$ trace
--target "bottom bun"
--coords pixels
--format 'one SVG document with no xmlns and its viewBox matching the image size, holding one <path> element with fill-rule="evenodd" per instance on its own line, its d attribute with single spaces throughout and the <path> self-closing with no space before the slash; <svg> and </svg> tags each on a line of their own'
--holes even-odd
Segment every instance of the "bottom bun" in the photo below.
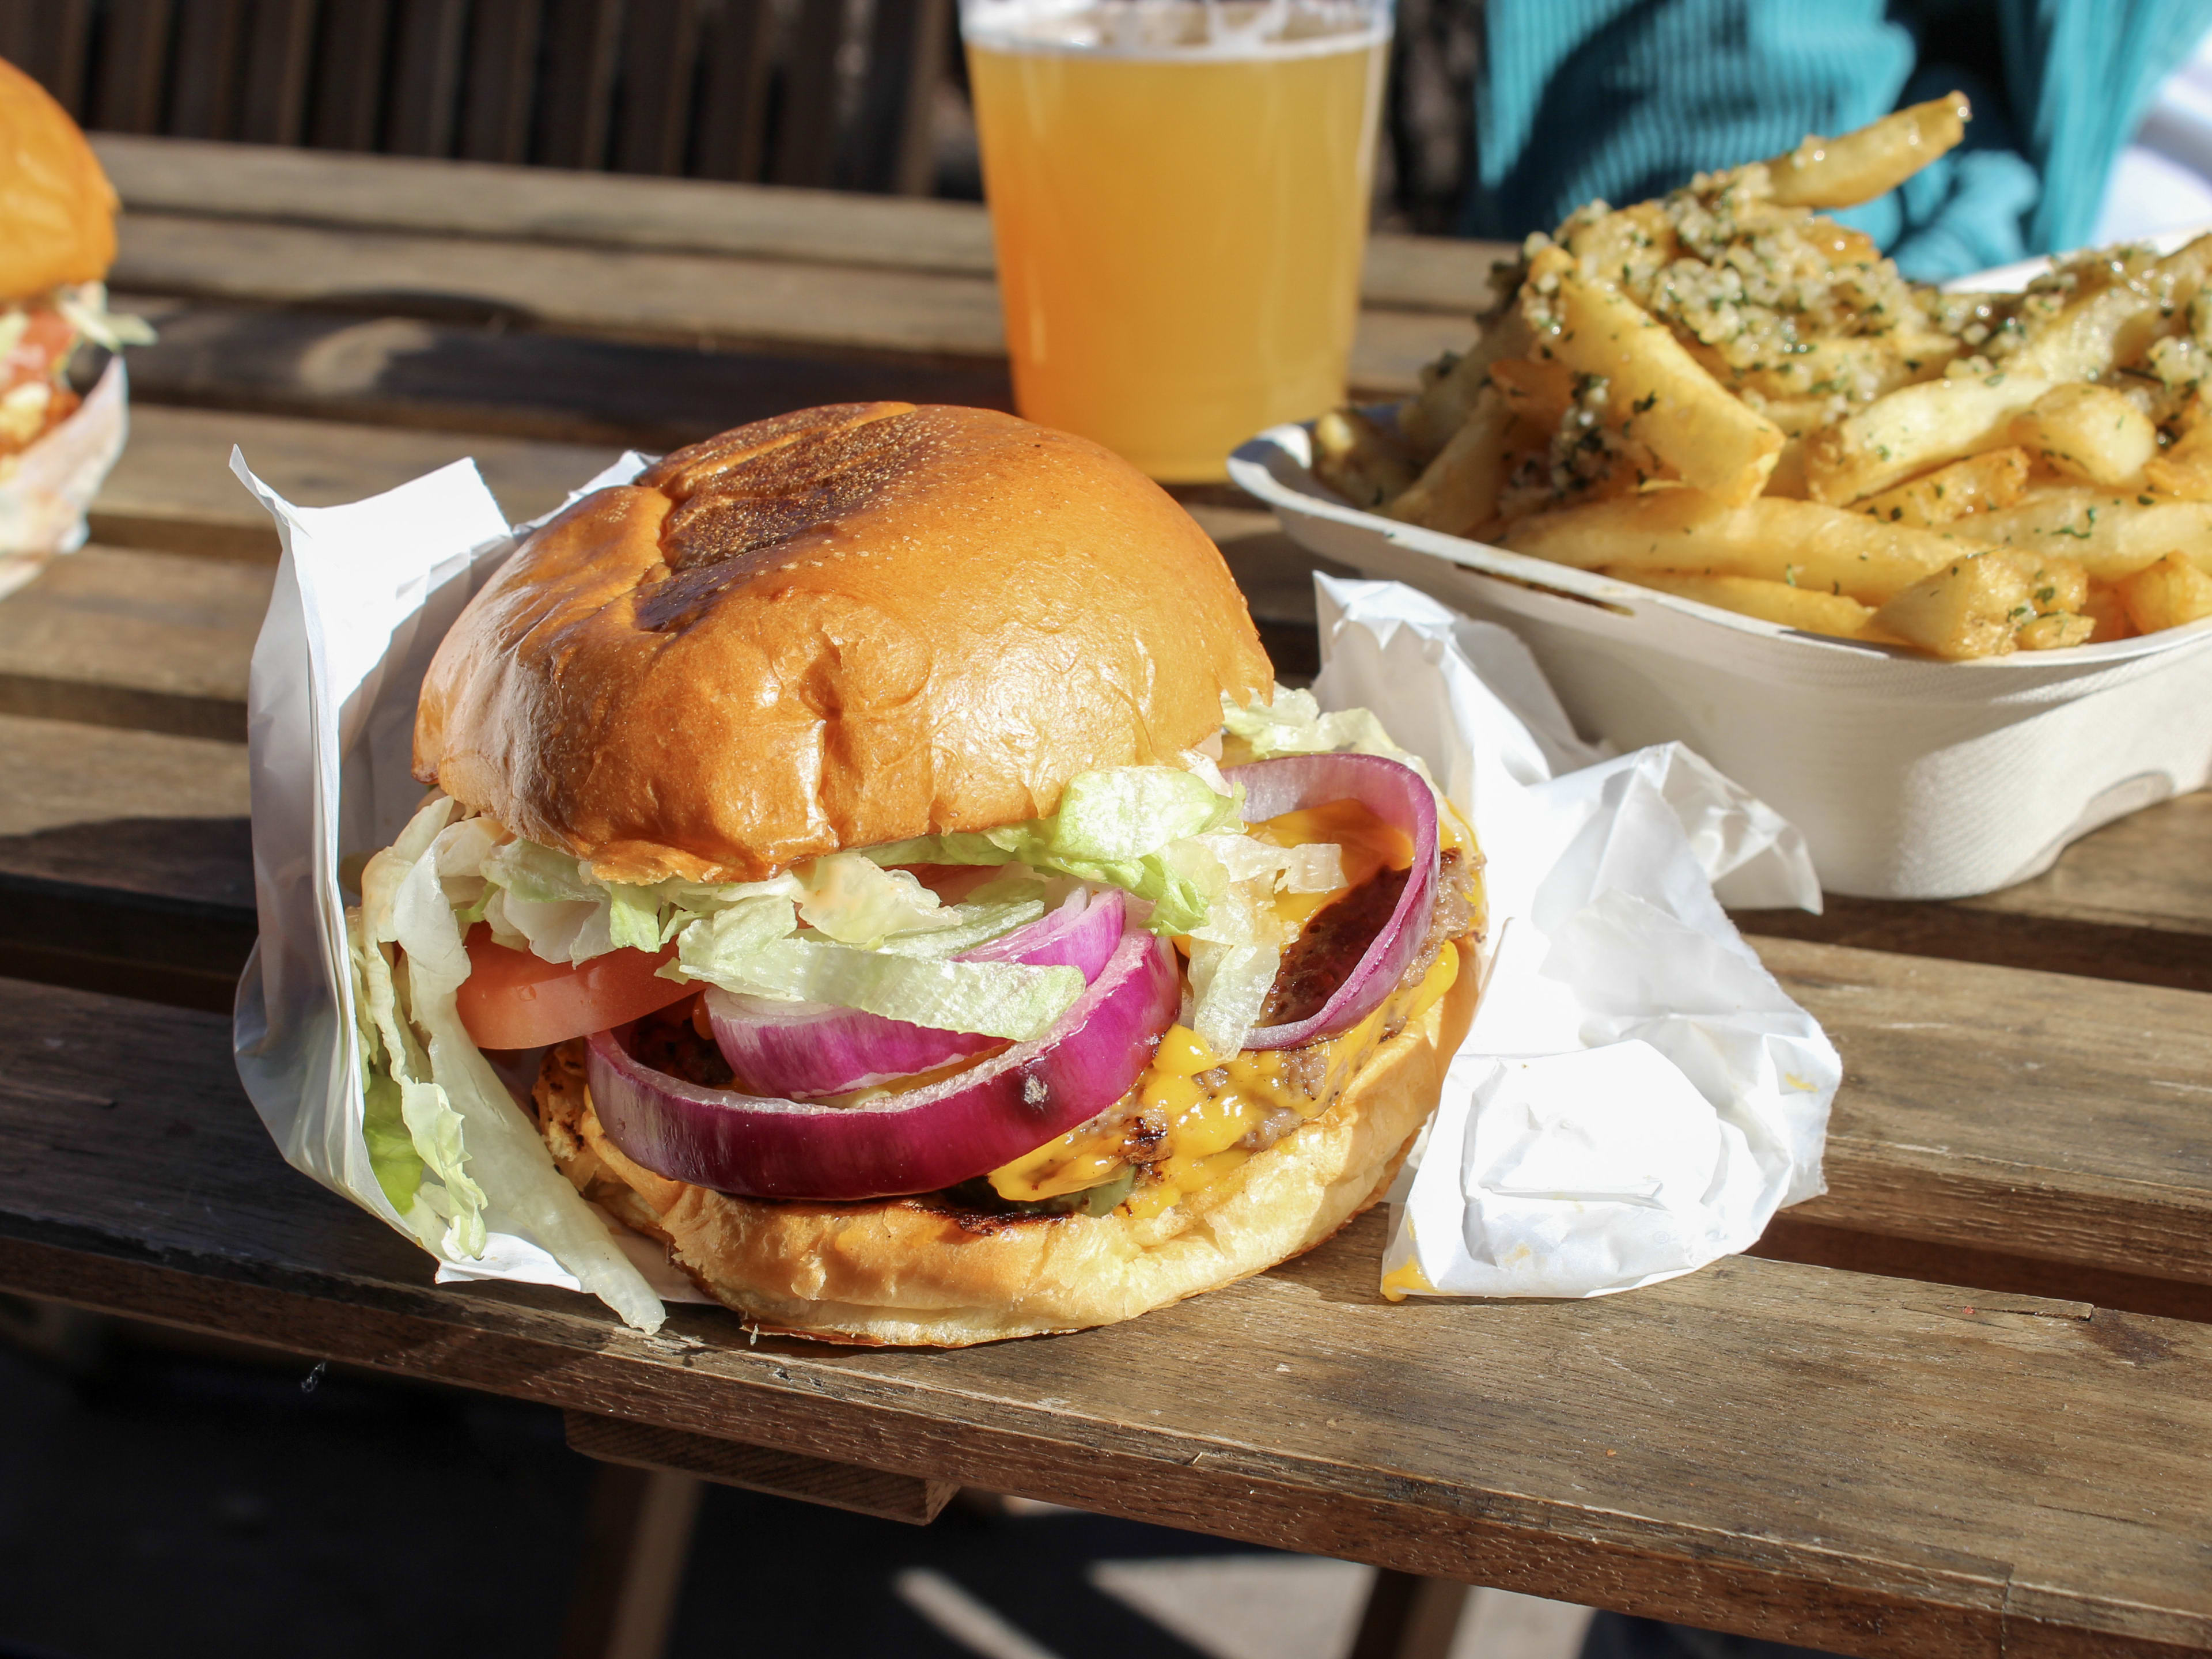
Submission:
<svg viewBox="0 0 2212 1659">
<path fill-rule="evenodd" d="M 564 1044 L 548 1054 L 535 1091 L 545 1138 L 562 1170 L 586 1196 L 670 1248 L 672 1260 L 706 1291 L 760 1329 L 844 1343 L 952 1346 L 1114 1323 L 1262 1272 L 1320 1243 L 1381 1198 L 1438 1099 L 1444 1072 L 1472 1021 L 1479 977 L 1470 960 L 1444 996 L 1375 1051 L 1328 1111 L 1157 1217 L 987 1214 L 926 1197 L 838 1203 L 746 1200 L 667 1179 L 638 1166 L 605 1139 L 584 1084 L 581 1043 Z"/>
</svg>

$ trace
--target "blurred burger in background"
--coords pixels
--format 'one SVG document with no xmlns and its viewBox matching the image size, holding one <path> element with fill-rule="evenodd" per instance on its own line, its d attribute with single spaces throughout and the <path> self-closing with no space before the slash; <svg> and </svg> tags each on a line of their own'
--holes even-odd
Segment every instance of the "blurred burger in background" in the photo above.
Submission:
<svg viewBox="0 0 2212 1659">
<path fill-rule="evenodd" d="M 0 477 L 11 469 L 12 459 L 74 413 L 82 400 L 69 380 L 72 359 L 86 342 L 110 349 L 152 341 L 152 332 L 141 319 L 110 314 L 103 282 L 115 254 L 116 193 L 86 139 L 71 118 L 37 82 L 14 65 L 0 60 Z"/>
</svg>

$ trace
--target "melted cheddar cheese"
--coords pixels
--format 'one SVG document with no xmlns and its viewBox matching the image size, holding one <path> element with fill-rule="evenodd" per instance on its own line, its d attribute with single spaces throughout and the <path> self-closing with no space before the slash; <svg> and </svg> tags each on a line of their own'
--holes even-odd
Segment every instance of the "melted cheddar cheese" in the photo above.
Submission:
<svg viewBox="0 0 2212 1659">
<path fill-rule="evenodd" d="M 1304 1121 L 1323 1113 L 1388 1033 L 1416 1018 L 1450 989 L 1462 966 L 1459 950 L 1448 946 L 1417 986 L 1397 991 L 1365 1019 L 1334 1036 L 1297 1050 L 1247 1050 L 1222 1062 L 1187 1027 L 1175 1025 L 1162 1037 L 1152 1061 L 1134 1087 L 1136 1121 L 1125 1110 L 1075 1129 L 991 1172 L 988 1179 L 1000 1196 L 1013 1202 L 1036 1202 L 1099 1186 L 1139 1162 L 1139 1180 L 1121 1208 L 1140 1218 L 1156 1216 L 1240 1167 L 1256 1150 L 1242 1144 L 1273 1121 L 1279 1131 L 1285 1112 Z M 1274 909 L 1293 936 L 1321 909 L 1387 868 L 1406 870 L 1413 860 L 1411 839 L 1348 799 L 1287 813 L 1250 826 L 1250 834 L 1280 848 L 1332 842 L 1340 849 L 1345 883 L 1329 891 L 1277 894 Z M 1455 812 L 1439 812 L 1440 847 L 1465 853 L 1469 839 Z M 1289 1074 L 1295 1054 L 1297 1080 Z M 1187 956 L 1189 941 L 1176 941 Z"/>
<path fill-rule="evenodd" d="M 1135 1089 L 1145 1124 L 1162 1131 L 1153 1158 L 1122 1207 L 1139 1218 L 1153 1217 L 1234 1171 L 1255 1153 L 1241 1143 L 1279 1109 L 1308 1121 L 1323 1113 L 1389 1032 L 1416 1019 L 1452 988 L 1462 964 L 1459 948 L 1447 945 L 1418 985 L 1398 991 L 1357 1025 L 1301 1050 L 1248 1050 L 1218 1066 L 1194 1034 L 1180 1025 L 1170 1028 Z M 1111 1179 L 1129 1159 L 1129 1125 L 1123 1118 L 1103 1128 L 1085 1125 L 991 1172 L 989 1181 L 1001 1198 L 1033 1202 L 1083 1189 Z M 1293 1052 L 1310 1079 L 1319 1073 L 1312 1092 L 1291 1081 L 1286 1069 Z M 1218 1071 L 1221 1082 L 1201 1081 Z"/>
</svg>

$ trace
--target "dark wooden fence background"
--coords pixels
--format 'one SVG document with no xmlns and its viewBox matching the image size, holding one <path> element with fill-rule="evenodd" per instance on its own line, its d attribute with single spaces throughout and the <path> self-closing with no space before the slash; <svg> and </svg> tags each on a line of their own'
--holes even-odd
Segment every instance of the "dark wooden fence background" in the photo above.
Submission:
<svg viewBox="0 0 2212 1659">
<path fill-rule="evenodd" d="M 952 0 L 0 0 L 0 55 L 29 70 L 88 129 L 908 194 L 979 194 Z M 1475 66 L 1480 0 L 1400 0 L 1389 107 L 1377 162 L 1377 219 L 1390 228 L 1450 230 L 1470 167 L 1468 94 Z"/>
<path fill-rule="evenodd" d="M 933 123 L 954 46 L 952 0 L 0 0 L 0 54 L 33 73 L 86 127 L 126 132 L 924 194 L 935 185 Z"/>
</svg>

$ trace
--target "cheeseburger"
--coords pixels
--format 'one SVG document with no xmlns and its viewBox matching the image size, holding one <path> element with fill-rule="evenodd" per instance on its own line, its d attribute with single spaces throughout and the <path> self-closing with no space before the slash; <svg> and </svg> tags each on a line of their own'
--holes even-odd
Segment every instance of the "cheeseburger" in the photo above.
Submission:
<svg viewBox="0 0 2212 1659">
<path fill-rule="evenodd" d="M 416 775 L 434 792 L 392 847 L 369 860 L 351 927 L 372 1165 L 396 1212 L 448 1260 L 483 1250 L 488 1227 L 522 1230 L 628 1316 L 648 1323 L 659 1310 L 591 1206 L 664 1245 L 675 1267 L 757 1328 L 846 1342 L 957 1345 L 1116 1322 L 1261 1271 L 1316 1245 L 1379 1198 L 1430 1113 L 1474 1008 L 1480 861 L 1463 822 L 1371 717 L 1279 690 L 1220 554 L 1161 489 L 1096 444 L 987 410 L 888 404 L 810 410 L 727 432 L 579 500 L 530 536 L 462 611 L 428 669 L 413 733 Z"/>
<path fill-rule="evenodd" d="M 80 400 L 67 380 L 68 367 L 79 345 L 87 341 L 110 349 L 153 338 L 143 321 L 107 313 L 103 281 L 115 254 L 116 195 L 81 131 L 64 109 L 31 77 L 0 60 L 0 477 L 11 469 L 12 459 L 74 412 Z"/>
</svg>

